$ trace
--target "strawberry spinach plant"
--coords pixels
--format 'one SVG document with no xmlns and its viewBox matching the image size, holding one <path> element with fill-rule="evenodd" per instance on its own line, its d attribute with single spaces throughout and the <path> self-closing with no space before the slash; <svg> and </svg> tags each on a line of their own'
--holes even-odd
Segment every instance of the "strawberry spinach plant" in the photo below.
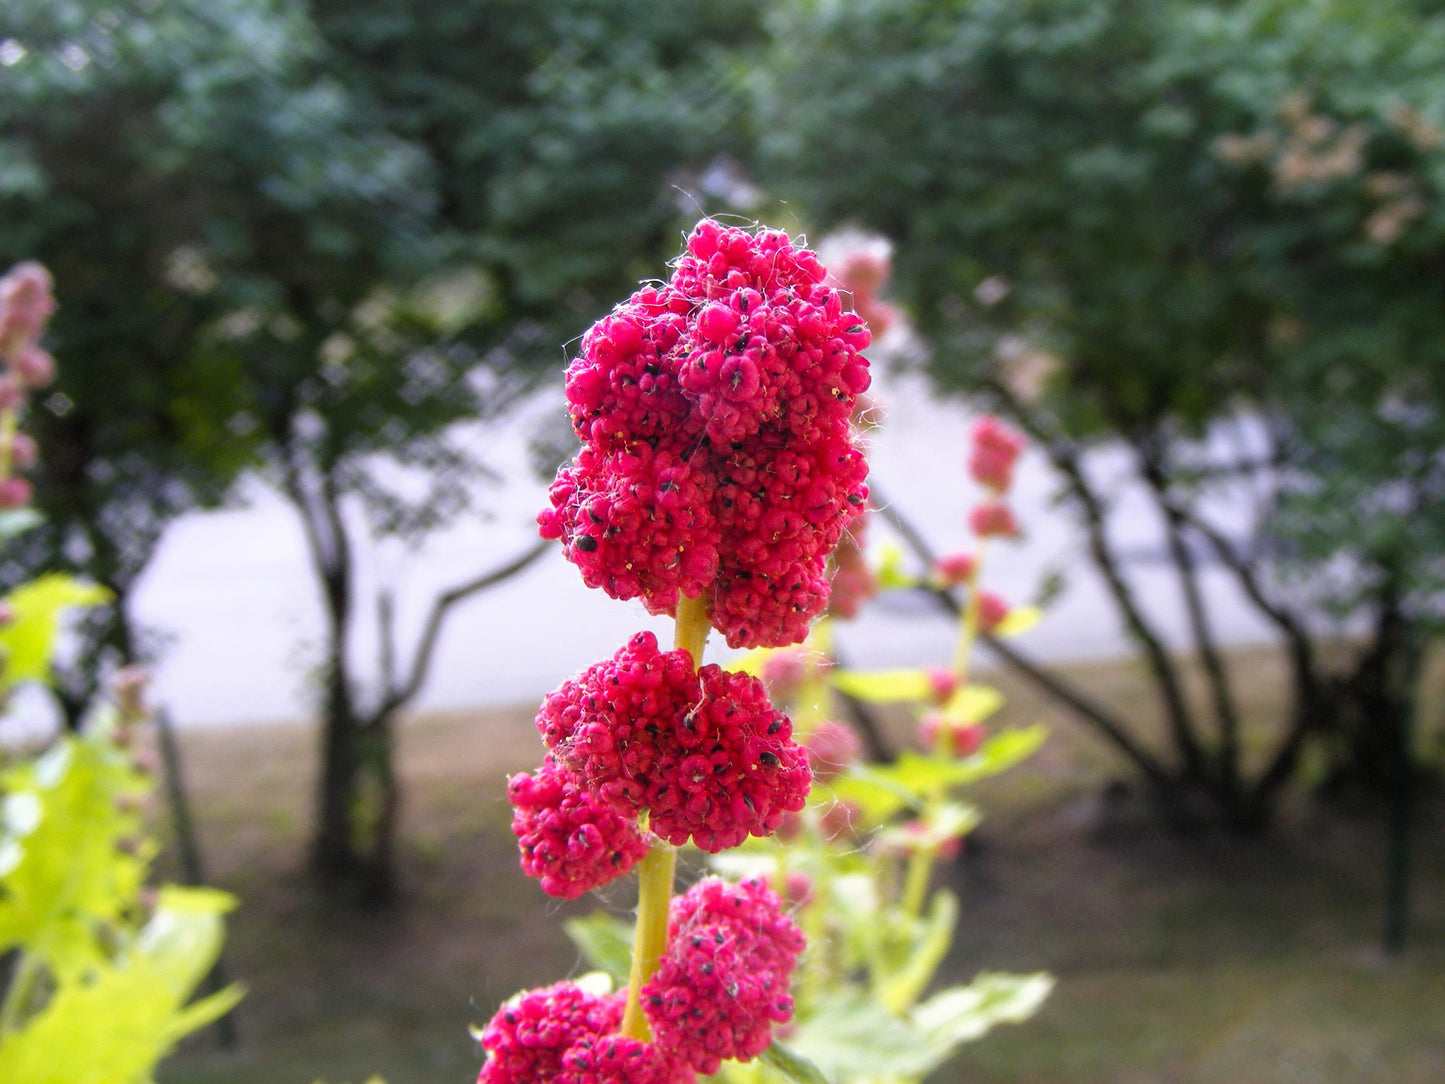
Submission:
<svg viewBox="0 0 1445 1084">
<path fill-rule="evenodd" d="M 825 1081 L 824 1070 L 778 1036 L 811 1042 L 815 1023 L 834 1038 L 809 1049 L 836 1075 L 868 1036 L 886 1045 L 872 1056 L 898 1061 L 867 1078 L 906 1081 L 926 1070 L 912 1046 L 926 1032 L 932 1065 L 969 1031 L 1030 1012 L 1048 981 L 991 979 L 916 1005 L 949 943 L 956 904 L 942 893 L 924 916 L 920 894 L 880 940 L 837 945 L 831 917 L 801 900 L 792 865 L 800 827 L 828 816 L 808 798 L 815 776 L 829 774 L 754 673 L 701 663 L 705 641 L 715 628 L 732 648 L 781 649 L 803 642 L 828 607 L 833 584 L 860 584 L 857 539 L 838 549 L 867 506 L 866 467 L 855 418 L 869 383 L 866 322 L 848 308 L 815 256 L 778 231 L 748 231 L 705 220 L 695 228 L 668 282 L 645 286 L 588 332 L 565 380 L 569 413 L 583 448 L 558 475 L 539 521 L 543 537 L 559 540 L 588 585 L 676 619 L 671 652 L 646 631 L 545 698 L 536 720 L 546 750 L 541 768 L 508 781 L 522 866 L 552 896 L 570 899 L 638 870 L 636 927 L 620 929 L 607 917 L 570 923 L 570 931 L 602 971 L 512 997 L 478 1034 L 487 1058 L 478 1084 L 538 1081 L 686 1084 L 697 1079 Z M 954 810 L 937 786 L 915 802 L 938 838 L 919 840 L 917 881 L 925 882 Z M 675 896 L 677 849 L 689 844 L 713 857 L 715 870 Z M 815 872 L 810 885 L 859 882 L 847 856 L 818 851 L 839 873 Z M 859 992 L 850 975 L 861 966 L 891 993 Z M 792 845 L 755 850 L 783 830 Z M 830 732 L 808 718 L 814 747 Z M 852 932 L 861 933 L 866 907 L 854 906 Z M 946 785 L 959 763 L 942 750 Z"/>
<path fill-rule="evenodd" d="M 66 733 L 39 756 L 0 756 L 0 1079 L 9 1084 L 146 1084 L 162 1056 L 184 1035 L 224 1014 L 240 996 L 234 987 L 191 1002 L 191 996 L 218 956 L 230 897 L 202 888 L 148 887 L 149 863 L 155 848 L 145 834 L 141 807 L 152 785 L 135 752 L 145 713 L 133 681 L 94 714 L 79 733 Z M 31 527 L 39 519 L 27 508 L 31 486 L 18 472 L 34 463 L 35 447 L 17 427 L 28 393 L 48 382 L 54 365 L 37 340 L 54 305 L 49 274 L 36 264 L 21 264 L 0 282 L 0 543 Z M 20 684 L 47 681 L 63 610 L 104 603 L 105 591 L 67 576 L 48 574 L 19 587 L 0 602 L 0 713 L 8 712 L 12 692 Z"/>
</svg>

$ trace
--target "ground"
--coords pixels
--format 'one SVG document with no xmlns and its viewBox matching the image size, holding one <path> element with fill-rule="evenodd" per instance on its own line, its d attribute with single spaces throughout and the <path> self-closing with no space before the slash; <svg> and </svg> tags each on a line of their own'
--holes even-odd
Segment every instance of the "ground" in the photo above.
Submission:
<svg viewBox="0 0 1445 1084">
<path fill-rule="evenodd" d="M 1107 784 L 1128 774 L 1082 726 L 1018 690 L 1011 690 L 1011 719 L 1051 723 L 1051 739 L 1030 763 L 978 792 L 989 819 L 948 876 L 963 899 L 963 914 L 948 971 L 963 978 L 979 970 L 1052 971 L 1059 984 L 1036 1018 L 992 1033 L 939 1075 L 938 1081 L 1001 1084 L 1425 1084 L 1445 1077 L 1445 815 L 1435 800 L 1425 803 L 1416 836 L 1410 936 L 1405 954 L 1391 959 L 1380 950 L 1384 826 L 1375 815 L 1292 801 L 1272 834 L 1250 841 L 1206 832 L 1182 837 L 1159 828 L 1126 789 Z M 215 1031 L 199 1035 L 161 1070 L 160 1084 L 358 1084 L 377 1073 L 391 1084 L 474 1080 L 480 1061 L 467 1032 L 516 989 L 553 982 L 579 967 L 559 919 L 605 906 L 624 912 L 633 903 L 630 884 L 564 906 L 548 899 L 518 870 L 504 795 L 505 773 L 535 766 L 541 755 L 528 708 L 429 715 L 406 724 L 401 751 L 405 784 L 403 902 L 383 912 L 357 916 L 317 898 L 301 874 L 315 759 L 313 733 L 303 726 L 194 731 L 184 735 L 185 769 L 201 827 L 209 880 L 239 895 L 224 964 L 250 991 L 237 1012 L 238 1046 L 221 1051 Z M 1102 695 L 1130 696 L 1129 668 L 1100 666 L 1076 674 Z"/>
</svg>

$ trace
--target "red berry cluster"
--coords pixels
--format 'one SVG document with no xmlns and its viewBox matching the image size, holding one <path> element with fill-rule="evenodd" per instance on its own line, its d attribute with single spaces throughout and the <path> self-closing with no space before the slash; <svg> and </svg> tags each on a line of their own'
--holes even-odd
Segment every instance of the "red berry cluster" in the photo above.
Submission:
<svg viewBox="0 0 1445 1084">
<path fill-rule="evenodd" d="M 518 995 L 502 1007 L 481 1033 L 481 1045 L 489 1056 L 478 1084 L 690 1084 L 698 1073 L 716 1073 L 723 1058 L 754 1058 L 770 1044 L 772 1025 L 791 1019 L 792 1001 L 787 985 L 805 939 L 796 925 L 781 912 L 781 899 L 759 881 L 734 885 L 709 877 L 672 902 L 669 924 L 669 949 L 651 980 L 643 987 L 641 1004 L 654 1038 L 651 1043 L 617 1034 L 624 1013 L 623 994 L 595 995 L 568 981 Z"/>
<path fill-rule="evenodd" d="M 629 871 L 647 852 L 649 845 L 634 816 L 618 812 L 582 783 L 580 779 L 549 755 L 535 774 L 520 773 L 509 780 L 508 797 L 514 808 L 513 831 L 520 845 L 522 870 L 540 880 L 543 890 L 552 896 L 571 900 Z"/>
<path fill-rule="evenodd" d="M 988 491 L 986 498 L 971 509 L 967 517 L 970 530 L 981 539 L 994 537 L 1015 538 L 1020 532 L 1016 518 L 1006 498 L 1012 484 L 1015 465 L 1025 446 L 1024 437 L 997 419 L 986 414 L 977 420 L 971 430 L 967 466 L 970 476 Z M 968 584 L 972 589 L 977 570 L 977 558 L 974 554 L 956 553 L 941 559 L 935 568 L 935 577 L 945 586 Z M 979 624 L 984 631 L 992 632 L 1009 613 L 1009 605 L 995 593 L 979 590 Z"/>
<path fill-rule="evenodd" d="M 771 1042 L 773 1025 L 791 1020 L 793 1000 L 788 991 L 790 976 L 806 941 L 798 927 L 781 913 L 779 896 L 757 879 L 736 885 L 708 877 L 673 903 L 669 927 L 669 949 L 652 979 L 641 989 L 644 1008 L 657 1042 L 702 1074 L 716 1073 L 723 1059 L 748 1060 L 762 1053 Z"/>
<path fill-rule="evenodd" d="M 972 429 L 967 469 L 974 480 L 997 494 L 1006 493 L 1011 487 L 1014 466 L 1025 445 L 1022 436 L 994 417 L 986 415 L 977 420 Z"/>
<path fill-rule="evenodd" d="M 829 599 L 825 560 L 867 499 L 866 465 L 850 424 L 856 398 L 868 385 L 867 328 L 856 314 L 846 311 L 815 255 L 776 231 L 751 232 L 705 220 L 694 230 L 668 284 L 646 287 L 584 335 L 581 355 L 567 370 L 568 411 L 584 446 L 574 463 L 560 471 L 539 522 L 543 537 L 559 539 L 588 584 L 621 599 L 641 598 L 652 613 L 673 613 L 679 597 L 709 596 L 709 617 L 731 646 L 777 646 L 798 642 Z"/>
<path fill-rule="evenodd" d="M 620 994 L 597 996 L 568 981 L 520 994 L 502 1007 L 481 1033 L 480 1042 L 489 1057 L 478 1078 L 478 1084 L 690 1084 L 696 1077 L 688 1066 L 655 1045 L 615 1034 L 624 1014 L 623 998 Z"/>
<path fill-rule="evenodd" d="M 696 662 L 709 624 L 736 647 L 796 644 L 829 601 L 828 556 L 867 503 L 866 466 L 852 430 L 856 397 L 868 386 L 866 326 L 844 308 L 813 253 L 794 247 L 784 233 L 729 229 L 707 219 L 694 230 L 668 284 L 645 287 L 588 332 L 566 378 L 569 413 L 583 446 L 574 462 L 560 471 L 538 520 L 543 537 L 560 539 L 588 585 L 679 618 L 679 648 L 665 652 L 647 631 L 546 696 L 535 721 L 548 752 L 542 768 L 508 782 L 523 866 L 552 895 L 571 899 L 640 865 L 637 953 L 627 994 L 603 997 L 566 983 L 521 995 L 505 1005 L 481 1035 L 488 1056 L 479 1084 L 555 1081 L 564 1084 L 687 1084 L 729 1058 L 751 1059 L 768 1047 L 774 1025 L 791 1019 L 790 978 L 805 939 L 764 884 L 704 880 L 668 908 L 674 859 L 669 847 L 691 843 L 710 854 L 771 833 L 804 807 L 813 776 L 787 716 L 773 707 L 759 679 Z"/>
<path fill-rule="evenodd" d="M 765 836 L 775 831 L 786 813 L 803 808 L 811 782 L 805 755 L 792 739 L 791 720 L 772 707 L 760 680 L 709 665 L 695 671 L 687 651 L 661 652 L 654 634 L 645 631 L 634 636 L 612 659 L 597 663 L 547 697 L 537 717 L 537 726 L 553 755 L 577 773 L 603 802 L 631 818 L 647 809 L 651 831 L 672 844 L 691 842 L 709 853 L 736 846 L 750 835 Z"/>
</svg>

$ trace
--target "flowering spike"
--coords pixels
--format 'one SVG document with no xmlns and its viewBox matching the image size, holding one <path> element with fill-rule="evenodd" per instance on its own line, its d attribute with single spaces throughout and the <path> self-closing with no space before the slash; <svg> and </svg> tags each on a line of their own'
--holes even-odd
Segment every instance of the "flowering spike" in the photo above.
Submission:
<svg viewBox="0 0 1445 1084">
<path fill-rule="evenodd" d="M 640 598 L 653 613 L 673 613 L 680 597 L 709 596 L 711 620 L 733 647 L 779 646 L 800 641 L 829 598 L 825 560 L 867 500 L 866 465 L 853 437 L 852 416 L 857 397 L 869 384 L 866 325 L 847 311 L 814 255 L 776 231 L 749 232 L 705 220 L 694 230 L 668 284 L 645 287 L 583 336 L 581 355 L 567 368 L 567 408 L 583 446 L 575 462 L 558 473 L 538 522 L 543 537 L 559 540 L 587 583 L 621 599 Z"/>
</svg>

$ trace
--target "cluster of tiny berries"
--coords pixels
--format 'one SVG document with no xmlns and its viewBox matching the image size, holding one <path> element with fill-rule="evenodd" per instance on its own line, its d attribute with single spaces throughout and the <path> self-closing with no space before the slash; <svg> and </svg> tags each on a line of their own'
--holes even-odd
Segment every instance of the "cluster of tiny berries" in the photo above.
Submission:
<svg viewBox="0 0 1445 1084">
<path fill-rule="evenodd" d="M 710 620 L 733 647 L 780 646 L 800 641 L 829 598 L 826 559 L 867 499 L 866 464 L 851 425 L 856 397 L 868 387 L 867 325 L 844 306 L 815 255 L 774 230 L 755 233 L 705 220 L 694 230 L 668 284 L 645 287 L 588 332 L 565 380 L 570 417 L 584 446 L 573 463 L 559 472 L 539 521 L 542 536 L 560 540 L 587 584 L 620 599 L 640 598 L 653 613 L 673 613 L 679 597 L 708 596 Z"/>
<path fill-rule="evenodd" d="M 785 814 L 803 807 L 811 782 L 805 755 L 793 739 L 790 719 L 773 707 L 760 680 L 710 664 L 695 671 L 686 650 L 662 651 L 651 631 L 636 634 L 613 658 L 595 664 L 545 698 L 535 722 L 554 758 L 569 767 L 601 801 L 634 818 L 647 809 L 651 831 L 675 846 L 690 842 L 710 853 L 737 846 L 750 835 L 763 837 L 775 831 Z"/>
<path fill-rule="evenodd" d="M 748 1060 L 761 1054 L 771 1042 L 773 1025 L 790 1020 L 794 1003 L 788 989 L 795 961 L 805 944 L 801 930 L 780 912 L 781 899 L 759 880 L 733 885 L 716 878 L 707 878 L 673 902 L 669 926 L 669 948 L 652 979 L 642 987 L 642 1003 L 657 1042 L 702 1074 L 715 1073 L 724 1059 Z"/>
<path fill-rule="evenodd" d="M 542 536 L 559 540 L 586 583 L 620 599 L 640 599 L 651 613 L 677 613 L 681 600 L 706 599 L 706 618 L 735 648 L 796 644 L 829 602 L 829 556 L 867 504 L 866 465 L 853 428 L 858 396 L 868 387 L 867 327 L 844 306 L 815 255 L 778 232 L 730 229 L 706 219 L 693 231 L 668 283 L 645 287 L 590 330 L 566 376 L 568 411 L 583 448 L 557 476 L 538 521 Z M 547 752 L 541 769 L 513 777 L 507 785 L 524 869 L 551 895 L 571 899 L 625 874 L 657 847 L 691 844 L 711 854 L 775 832 L 804 807 L 812 779 L 809 757 L 757 678 L 697 662 L 686 648 L 664 651 L 648 631 L 547 695 L 535 720 Z M 686 1084 L 729 1059 L 751 1060 L 770 1046 L 774 1026 L 792 1018 L 789 980 L 805 940 L 776 893 L 758 881 L 735 885 L 708 877 L 671 903 L 665 948 L 628 994 L 600 995 L 568 982 L 518 995 L 501 1009 L 480 1035 L 487 1056 L 478 1084 Z"/>
<path fill-rule="evenodd" d="M 967 466 L 970 476 L 987 491 L 986 497 L 971 509 L 967 517 L 969 529 L 980 539 L 995 537 L 1016 538 L 1020 533 L 1016 517 L 1005 499 L 1013 483 L 1014 469 L 1026 442 L 1021 435 L 994 417 L 985 414 L 977 420 L 971 430 Z M 973 553 L 959 552 L 940 557 L 934 567 L 934 578 L 942 587 L 964 585 L 972 586 L 977 570 L 977 559 Z M 996 628 L 1010 612 L 1007 602 L 993 592 L 979 590 L 979 625 L 987 633 Z"/>
<path fill-rule="evenodd" d="M 478 1084 L 536 1084 L 543 1081 L 583 1084 L 691 1084 L 699 1073 L 715 1073 L 724 1059 L 751 1059 L 770 1045 L 773 1025 L 791 1019 L 790 977 L 805 941 L 799 927 L 782 914 L 780 897 L 758 880 L 732 885 L 717 878 L 705 878 L 671 903 L 668 949 L 651 979 L 642 988 L 640 1002 L 653 1036 L 651 1043 L 618 1034 L 624 1011 L 624 994 L 598 995 L 568 981 L 520 994 L 503 1006 L 481 1033 L 481 1044 L 489 1055 Z"/>
<path fill-rule="evenodd" d="M 16 430 L 15 423 L 29 392 L 46 387 L 55 377 L 55 363 L 50 355 L 37 342 L 55 308 L 50 272 L 36 262 L 19 263 L 0 279 L 0 414 L 6 419 L 0 427 L 0 508 L 13 508 L 28 504 L 33 494 L 30 482 L 15 473 L 33 467 L 38 456 L 33 438 Z"/>
</svg>

